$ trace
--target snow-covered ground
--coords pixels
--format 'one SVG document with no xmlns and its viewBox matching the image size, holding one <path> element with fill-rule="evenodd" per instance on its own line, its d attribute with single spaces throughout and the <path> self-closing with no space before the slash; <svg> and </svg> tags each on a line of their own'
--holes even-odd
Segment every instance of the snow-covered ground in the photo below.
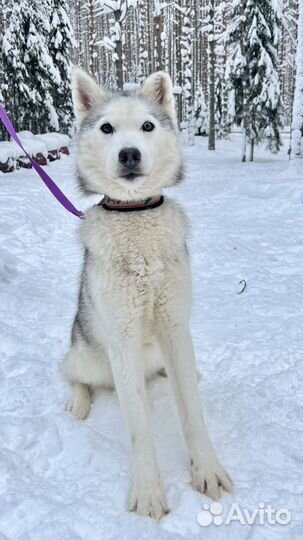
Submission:
<svg viewBox="0 0 303 540">
<path fill-rule="evenodd" d="M 288 525 L 252 525 L 234 523 L 203 527 L 197 523 L 197 515 L 210 500 L 191 489 L 188 461 L 168 383 L 165 379 L 152 383 L 149 392 L 153 405 L 153 425 L 163 484 L 172 512 L 159 523 L 125 512 L 124 506 L 129 480 L 128 442 L 116 395 L 105 391 L 97 395 L 89 419 L 79 424 L 63 410 L 68 391 L 58 373 L 58 366 L 69 345 L 70 329 L 77 302 L 77 282 L 81 261 L 81 250 L 77 240 L 78 220 L 64 211 L 52 197 L 33 171 L 24 170 L 0 176 L 0 434 L 0 540 L 115 540 L 246 539 L 264 540 L 281 539 L 302 540 L 303 530 L 303 401 L 303 233 L 302 162 L 288 163 L 285 150 L 276 157 L 258 150 L 255 163 L 239 163 L 240 141 L 235 135 L 232 143 L 219 142 L 216 153 L 207 152 L 207 140 L 197 140 L 197 146 L 185 150 L 189 179 L 172 194 L 183 202 L 191 221 L 190 247 L 194 282 L 194 302 L 192 329 L 199 368 L 204 374 L 200 387 L 207 423 L 220 458 L 234 479 L 236 495 L 223 497 L 223 520 L 233 502 L 238 502 L 241 509 L 258 510 L 261 503 L 290 511 L 293 517 Z M 72 158 L 66 157 L 48 166 L 48 170 L 77 205 L 84 208 L 74 186 Z M 241 295 L 239 281 L 246 279 L 247 289 Z"/>
</svg>

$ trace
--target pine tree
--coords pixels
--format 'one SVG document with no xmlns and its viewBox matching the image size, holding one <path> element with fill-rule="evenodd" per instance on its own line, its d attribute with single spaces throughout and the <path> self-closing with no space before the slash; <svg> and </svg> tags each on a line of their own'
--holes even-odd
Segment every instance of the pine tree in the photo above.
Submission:
<svg viewBox="0 0 303 540">
<path fill-rule="evenodd" d="M 71 24 L 68 17 L 66 0 L 52 0 L 50 28 L 51 28 L 49 42 L 50 52 L 54 65 L 58 69 L 60 76 L 60 83 L 52 87 L 53 103 L 58 116 L 59 126 L 61 130 L 68 132 L 72 124 L 73 112 L 71 94 L 71 73 L 72 65 L 70 57 L 72 50 L 75 45 Z"/>
<path fill-rule="evenodd" d="M 33 12 L 32 17 L 29 22 L 29 31 L 26 44 L 26 53 L 24 59 L 27 64 L 31 82 L 31 93 L 33 98 L 34 104 L 32 123 L 34 131 L 39 131 L 41 125 L 45 131 L 52 130 L 59 130 L 58 114 L 54 107 L 53 96 L 53 87 L 57 88 L 60 84 L 60 74 L 58 68 L 54 64 L 49 51 L 50 23 L 50 11 L 52 7 L 50 0 L 43 0 L 41 3 L 36 0 L 31 0 L 30 4 L 33 8 Z"/>
<path fill-rule="evenodd" d="M 52 87 L 60 85 L 60 75 L 49 53 L 48 44 L 50 30 L 49 21 L 49 14 L 50 4 L 45 0 L 41 2 L 34 0 L 22 0 L 18 3 L 11 0 L 6 7 L 6 14 L 8 23 L 3 38 L 3 67 L 9 82 L 9 87 L 6 95 L 4 95 L 4 100 L 12 114 L 13 118 L 18 129 L 30 129 L 36 132 L 59 129 L 58 116 L 54 107 L 52 95 Z"/>
<path fill-rule="evenodd" d="M 298 28 L 297 32 L 298 38 L 296 62 L 296 68 L 295 91 L 293 107 L 292 136 L 292 155 L 297 158 L 303 157 L 303 80 L 303 0 L 299 0 L 299 11 Z"/>
<path fill-rule="evenodd" d="M 275 7 L 272 0 L 234 0 L 230 16 L 227 41 L 230 47 L 230 56 L 227 68 L 227 73 L 234 91 L 235 101 L 235 122 L 243 127 L 243 141 L 242 160 L 246 161 L 246 138 L 251 146 L 250 159 L 253 161 L 254 145 L 266 139 L 267 147 L 273 152 L 279 151 L 281 144 L 280 134 L 281 120 L 281 109 L 282 105 L 277 67 L 277 48 L 279 37 L 279 30 L 281 23 L 280 15 Z"/>
<path fill-rule="evenodd" d="M 32 9 L 27 0 L 21 0 L 19 5 L 14 4 L 12 0 L 3 6 L 2 13 L 6 21 L 10 21 L 5 28 L 5 30 L 2 41 L 2 58 L 3 72 L 7 81 L 11 80 L 11 86 L 5 85 L 4 80 L 2 86 L 2 95 L 3 103 L 18 129 L 23 125 L 24 117 L 26 113 L 26 102 L 31 102 L 30 87 L 30 78 L 28 68 L 24 61 L 27 34 L 25 30 L 32 13 Z M 15 114 L 18 108 L 18 115 Z"/>
</svg>

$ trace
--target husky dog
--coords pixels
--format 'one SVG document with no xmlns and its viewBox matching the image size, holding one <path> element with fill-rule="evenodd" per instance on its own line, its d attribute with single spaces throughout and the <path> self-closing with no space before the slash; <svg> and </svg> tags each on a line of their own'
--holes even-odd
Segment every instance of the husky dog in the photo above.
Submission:
<svg viewBox="0 0 303 540">
<path fill-rule="evenodd" d="M 167 74 L 160 72 L 151 75 L 136 95 L 110 94 L 101 88 L 82 70 L 76 69 L 73 80 L 73 95 L 75 114 L 80 123 L 77 145 L 77 158 L 80 186 L 85 193 L 103 194 L 106 198 L 86 212 L 82 227 L 82 237 L 85 251 L 78 310 L 73 326 L 71 348 L 63 363 L 63 374 L 72 386 L 71 412 L 79 420 L 87 417 L 91 404 L 91 390 L 97 386 L 111 387 L 116 389 L 129 434 L 132 451 L 132 480 L 128 498 L 128 509 L 159 520 L 168 510 L 160 482 L 159 472 L 151 431 L 145 381 L 164 370 L 171 382 L 188 448 L 194 488 L 217 500 L 223 491 L 232 492 L 232 482 L 218 460 L 203 420 L 198 390 L 194 352 L 189 327 L 191 303 L 191 273 L 186 246 L 187 220 L 180 206 L 172 200 L 162 197 L 162 189 L 176 184 L 182 177 L 182 157 L 179 142 L 171 79 Z"/>
</svg>

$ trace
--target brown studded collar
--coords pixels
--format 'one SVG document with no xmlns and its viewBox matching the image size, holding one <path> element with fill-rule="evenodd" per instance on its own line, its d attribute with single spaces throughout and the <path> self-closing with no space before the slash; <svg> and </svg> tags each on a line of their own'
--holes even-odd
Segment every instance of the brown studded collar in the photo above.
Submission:
<svg viewBox="0 0 303 540">
<path fill-rule="evenodd" d="M 101 201 L 96 205 L 102 207 L 106 210 L 111 211 L 126 212 L 141 211 L 156 208 L 162 205 L 164 201 L 163 195 L 156 196 L 147 198 L 148 199 L 133 201 L 127 201 L 115 200 L 105 195 Z"/>
</svg>

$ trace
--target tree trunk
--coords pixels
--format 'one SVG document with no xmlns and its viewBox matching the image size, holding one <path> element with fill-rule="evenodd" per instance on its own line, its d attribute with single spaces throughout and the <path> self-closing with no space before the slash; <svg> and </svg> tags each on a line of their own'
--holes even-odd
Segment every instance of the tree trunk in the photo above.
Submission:
<svg viewBox="0 0 303 540">
<path fill-rule="evenodd" d="M 96 39 L 95 28 L 95 7 L 94 0 L 89 0 L 88 7 L 88 38 L 89 60 L 89 70 L 93 77 L 97 78 L 97 74 L 96 61 L 97 55 L 95 43 Z"/>
<path fill-rule="evenodd" d="M 242 151 L 242 156 L 241 158 L 242 162 L 246 162 L 246 151 L 247 141 L 248 125 L 248 121 L 247 100 L 246 83 L 244 79 L 243 84 L 243 115 L 242 126 L 243 130 Z"/>
<path fill-rule="evenodd" d="M 148 55 L 147 60 L 148 70 L 148 74 L 151 74 L 154 70 L 154 43 L 153 20 L 153 15 L 152 2 L 148 1 L 147 4 L 147 27 L 145 31 L 147 35 L 147 47 Z"/>
<path fill-rule="evenodd" d="M 123 75 L 123 70 L 122 49 L 122 42 L 123 41 L 119 40 L 116 43 L 116 49 L 117 59 L 115 65 L 116 63 L 116 80 L 118 89 L 122 90 L 123 88 L 123 84 L 124 80 Z"/>
<path fill-rule="evenodd" d="M 175 43 L 176 65 L 176 81 L 178 86 L 182 89 L 182 63 L 181 48 L 182 26 L 182 18 L 179 8 L 176 12 L 175 24 L 176 34 Z M 178 95 L 178 121 L 180 125 L 183 120 L 183 106 L 182 91 Z M 180 8 L 181 8 L 181 0 L 177 0 Z"/>
<path fill-rule="evenodd" d="M 250 145 L 250 156 L 249 158 L 251 162 L 254 161 L 254 150 L 255 144 L 254 140 L 251 140 Z"/>
<path fill-rule="evenodd" d="M 122 33 L 121 14 L 121 10 L 115 10 L 114 15 L 116 24 L 118 23 L 120 28 L 119 35 L 119 39 L 115 41 L 115 48 L 116 58 L 115 62 L 116 78 L 116 82 L 118 89 L 123 90 L 123 84 L 124 80 L 123 75 L 123 59 L 122 54 L 123 56 L 122 45 Z"/>
<path fill-rule="evenodd" d="M 81 21 L 82 17 L 81 8 L 81 2 L 80 0 L 76 0 L 75 5 L 75 35 L 77 43 L 76 54 L 76 61 L 77 65 L 83 67 L 83 45 L 82 28 Z"/>
<path fill-rule="evenodd" d="M 216 99 L 215 92 L 215 64 L 216 60 L 215 56 L 215 41 L 214 14 L 214 0 L 210 0 L 209 19 L 209 23 L 212 29 L 208 36 L 209 56 L 209 127 L 208 150 L 215 150 L 215 103 Z"/>
<path fill-rule="evenodd" d="M 155 17 L 154 16 L 155 37 L 155 46 L 157 55 L 155 65 L 156 70 L 161 70 L 163 69 L 162 56 L 162 38 L 161 38 L 163 30 L 163 26 L 162 13 L 161 14 Z"/>
<path fill-rule="evenodd" d="M 302 140 L 303 133 L 303 0 L 299 0 L 299 10 L 298 33 L 298 37 L 296 61 L 296 68 L 295 91 L 293 104 L 292 135 L 292 156 L 296 158 L 303 158 L 303 138 Z"/>
<path fill-rule="evenodd" d="M 186 122 L 187 134 L 187 141 L 190 146 L 195 144 L 193 105 L 193 91 L 192 87 L 193 65 L 192 51 L 193 49 L 193 9 L 192 0 L 182 0 L 182 31 L 180 40 L 182 65 L 182 92 L 184 100 L 183 105 L 183 110 Z"/>
<path fill-rule="evenodd" d="M 148 48 L 147 39 L 147 30 L 146 32 L 147 24 L 147 7 L 145 1 L 140 0 L 137 5 L 137 9 L 138 13 L 137 15 L 138 37 L 138 56 L 139 60 L 138 65 L 138 80 L 140 84 L 145 80 L 147 73 L 147 52 Z"/>
<path fill-rule="evenodd" d="M 242 156 L 241 160 L 242 162 L 246 162 L 246 150 L 247 138 L 246 129 L 244 125 L 244 121 L 243 120 L 242 137 Z"/>
</svg>

